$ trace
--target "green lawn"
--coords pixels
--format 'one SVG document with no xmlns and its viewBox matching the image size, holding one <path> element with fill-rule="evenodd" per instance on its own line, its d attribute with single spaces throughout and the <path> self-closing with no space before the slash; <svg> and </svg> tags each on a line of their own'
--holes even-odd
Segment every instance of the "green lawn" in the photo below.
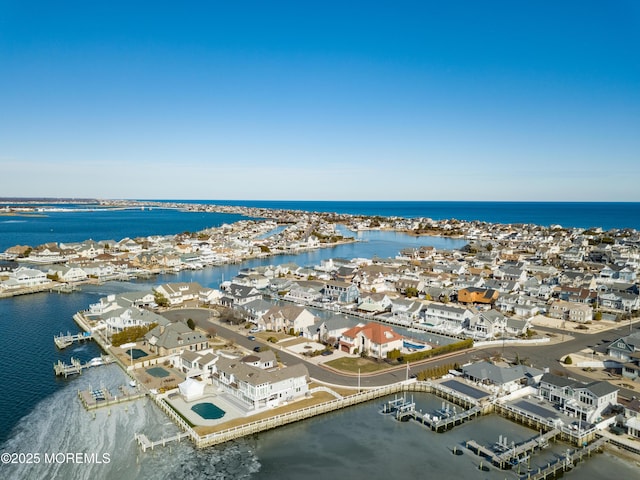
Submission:
<svg viewBox="0 0 640 480">
<path fill-rule="evenodd" d="M 343 357 L 324 363 L 328 366 L 337 370 L 354 373 L 371 373 L 391 368 L 392 366 L 384 362 L 378 362 L 368 359 L 359 357 L 355 358 Z"/>
</svg>

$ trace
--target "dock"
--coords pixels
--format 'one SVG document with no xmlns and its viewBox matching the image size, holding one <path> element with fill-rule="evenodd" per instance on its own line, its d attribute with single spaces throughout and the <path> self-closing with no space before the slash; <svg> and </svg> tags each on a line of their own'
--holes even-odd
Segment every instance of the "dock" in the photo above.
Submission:
<svg viewBox="0 0 640 480">
<path fill-rule="evenodd" d="M 66 364 L 59 359 L 53 366 L 56 376 L 63 376 L 66 378 L 72 375 L 81 374 L 83 370 L 94 367 L 103 365 L 107 365 L 114 362 L 114 358 L 107 355 L 102 355 L 101 357 L 97 357 L 87 362 L 83 363 L 76 358 L 71 357 L 70 364 Z"/>
<path fill-rule="evenodd" d="M 157 446 L 166 446 L 166 444 L 176 441 L 180 442 L 183 439 L 189 437 L 189 433 L 185 432 L 182 432 L 172 436 L 160 439 L 161 440 L 153 441 L 149 440 L 144 434 L 140 434 L 136 433 L 134 437 L 139 447 L 145 452 L 149 449 L 153 450 Z"/>
<path fill-rule="evenodd" d="M 119 395 L 114 395 L 106 388 L 82 390 L 83 391 L 78 390 L 78 396 L 82 404 L 87 411 L 95 410 L 96 409 L 115 405 L 135 400 L 146 397 L 146 392 L 143 392 L 138 389 L 134 391 L 130 391 L 124 386 L 119 386 Z"/>
<path fill-rule="evenodd" d="M 539 435 L 517 445 L 513 443 L 509 447 L 506 437 L 502 440 L 502 435 L 497 443 L 495 448 L 491 449 L 472 440 L 466 442 L 466 448 L 478 455 L 487 458 L 493 465 L 502 469 L 508 469 L 517 464 L 524 458 L 526 458 L 533 454 L 536 450 L 547 447 L 549 441 L 558 437 L 562 432 L 558 429 L 553 429 L 550 431 Z"/>
<path fill-rule="evenodd" d="M 68 332 L 66 335 L 61 333 L 53 338 L 57 348 L 61 350 L 71 345 L 75 342 L 79 341 L 92 340 L 92 332 L 80 332 L 73 335 Z"/>
<path fill-rule="evenodd" d="M 537 472 L 530 472 L 525 476 L 519 477 L 523 480 L 545 480 L 549 478 L 556 478 L 563 473 L 573 468 L 578 461 L 582 461 L 590 458 L 592 453 L 600 451 L 609 440 L 605 437 L 601 437 L 588 445 L 574 450 L 568 450 L 566 456 L 548 464 L 543 468 L 539 468 Z"/>
<path fill-rule="evenodd" d="M 404 421 L 411 419 L 423 425 L 428 427 L 433 431 L 441 433 L 450 429 L 482 414 L 482 407 L 477 405 L 467 410 L 457 412 L 455 407 L 450 409 L 443 404 L 442 408 L 432 415 L 416 411 L 414 402 L 407 400 L 406 395 L 394 398 L 383 405 L 382 413 L 387 414 L 393 414 L 397 420 Z"/>
</svg>

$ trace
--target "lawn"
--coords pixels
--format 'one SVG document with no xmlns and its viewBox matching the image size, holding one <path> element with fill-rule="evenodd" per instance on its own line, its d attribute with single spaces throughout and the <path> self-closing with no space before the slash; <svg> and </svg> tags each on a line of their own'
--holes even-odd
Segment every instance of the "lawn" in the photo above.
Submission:
<svg viewBox="0 0 640 480">
<path fill-rule="evenodd" d="M 355 358 L 351 357 L 342 357 L 325 363 L 325 365 L 340 371 L 355 373 L 369 373 L 376 372 L 392 368 L 392 366 L 384 362 L 377 362 L 370 359 L 358 357 Z"/>
</svg>

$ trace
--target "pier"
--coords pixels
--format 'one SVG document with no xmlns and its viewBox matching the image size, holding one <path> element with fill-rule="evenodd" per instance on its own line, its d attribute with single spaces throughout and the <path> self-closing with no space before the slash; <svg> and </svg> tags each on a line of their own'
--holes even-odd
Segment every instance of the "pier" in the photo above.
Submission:
<svg viewBox="0 0 640 480">
<path fill-rule="evenodd" d="M 69 365 L 59 360 L 53 366 L 56 376 L 62 376 L 66 377 L 77 374 L 81 374 L 83 370 L 94 367 L 113 363 L 114 360 L 112 356 L 103 355 L 100 357 L 96 357 L 88 362 L 84 363 L 77 359 L 72 357 Z"/>
<path fill-rule="evenodd" d="M 455 407 L 450 409 L 443 404 L 442 408 L 432 415 L 428 413 L 423 414 L 415 409 L 415 404 L 413 400 L 407 401 L 406 394 L 401 397 L 397 397 L 393 400 L 390 400 L 383 405 L 382 413 L 387 414 L 394 414 L 395 418 L 400 421 L 405 421 L 411 419 L 423 425 L 428 427 L 433 431 L 441 433 L 450 429 L 482 414 L 482 408 L 479 406 L 475 406 L 470 409 L 457 412 Z"/>
<path fill-rule="evenodd" d="M 562 432 L 558 429 L 554 429 L 550 431 L 535 437 L 521 444 L 509 446 L 506 437 L 503 440 L 502 435 L 493 450 L 472 440 L 467 441 L 465 445 L 467 449 L 479 456 L 487 458 L 493 465 L 502 469 L 508 469 L 517 464 L 524 458 L 528 458 L 537 450 L 546 447 L 549 441 L 558 437 Z"/>
<path fill-rule="evenodd" d="M 108 389 L 102 388 L 94 390 L 92 389 L 78 391 L 78 396 L 82 404 L 87 411 L 95 410 L 96 409 L 115 405 L 135 400 L 146 397 L 146 393 L 138 390 L 132 392 L 127 390 L 125 386 L 121 386 L 118 388 L 120 395 L 112 395 Z"/>
<path fill-rule="evenodd" d="M 586 446 L 572 451 L 568 450 L 566 456 L 550 463 L 544 468 L 539 468 L 537 472 L 531 472 L 526 475 L 519 477 L 523 480 L 545 480 L 549 478 L 556 478 L 565 472 L 573 468 L 576 462 L 590 458 L 592 453 L 600 451 L 608 441 L 607 437 L 602 437 Z"/>
<path fill-rule="evenodd" d="M 73 335 L 68 332 L 66 335 L 62 334 L 54 336 L 54 342 L 57 348 L 61 350 L 73 344 L 74 342 L 79 341 L 91 340 L 93 336 L 91 332 L 80 332 L 74 335 Z"/>
<path fill-rule="evenodd" d="M 161 440 L 153 441 L 149 440 L 144 434 L 135 434 L 134 437 L 139 447 L 145 452 L 149 449 L 153 450 L 157 446 L 166 446 L 168 443 L 176 441 L 180 442 L 184 438 L 190 437 L 188 432 L 182 432 L 172 436 L 160 439 Z"/>
</svg>

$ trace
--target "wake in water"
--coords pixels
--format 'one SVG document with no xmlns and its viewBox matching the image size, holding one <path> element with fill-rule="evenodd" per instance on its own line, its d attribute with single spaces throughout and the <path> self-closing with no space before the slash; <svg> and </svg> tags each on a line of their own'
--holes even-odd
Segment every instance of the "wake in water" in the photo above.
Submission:
<svg viewBox="0 0 640 480">
<path fill-rule="evenodd" d="M 0 454 L 26 454 L 12 463 L 3 463 L 0 467 L 0 477 L 9 479 L 130 480 L 139 478 L 163 480 L 167 478 L 194 479 L 237 479 L 248 478 L 260 469 L 257 458 L 251 454 L 247 443 L 240 442 L 200 451 L 194 449 L 188 440 L 142 453 L 134 441 L 134 433 L 144 433 L 153 440 L 172 435 L 178 430 L 151 401 L 144 399 L 87 413 L 81 405 L 76 393 L 80 389 L 105 387 L 114 390 L 128 380 L 116 365 L 92 369 L 37 405 L 33 412 L 21 419 L 11 436 L 0 448 Z"/>
</svg>

